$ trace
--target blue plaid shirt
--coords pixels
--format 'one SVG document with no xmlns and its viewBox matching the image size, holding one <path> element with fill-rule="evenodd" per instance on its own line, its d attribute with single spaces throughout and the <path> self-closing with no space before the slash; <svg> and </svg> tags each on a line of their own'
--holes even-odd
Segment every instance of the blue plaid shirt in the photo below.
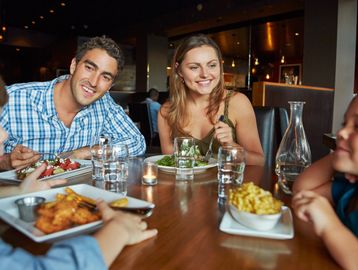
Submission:
<svg viewBox="0 0 358 270">
<path fill-rule="evenodd" d="M 8 132 L 9 136 L 5 144 L 5 152 L 11 152 L 17 144 L 22 144 L 38 152 L 59 153 L 66 152 L 90 145 L 92 137 L 97 135 L 104 134 L 112 137 L 114 143 L 122 142 L 128 145 L 130 155 L 135 156 L 143 154 L 146 148 L 144 137 L 137 128 L 121 107 L 115 103 L 108 93 L 94 103 L 87 106 L 77 113 L 69 129 L 58 117 L 54 103 L 54 90 L 55 84 L 68 78 L 67 74 L 51 81 L 43 82 L 19 83 L 7 87 L 9 97 L 9 101 L 3 108 L 0 123 L 3 128 Z"/>
</svg>

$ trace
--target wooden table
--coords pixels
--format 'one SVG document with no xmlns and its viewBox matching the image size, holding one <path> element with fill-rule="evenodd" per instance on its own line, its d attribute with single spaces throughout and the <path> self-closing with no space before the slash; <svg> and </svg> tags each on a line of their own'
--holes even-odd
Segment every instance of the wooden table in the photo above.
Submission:
<svg viewBox="0 0 358 270">
<path fill-rule="evenodd" d="M 216 168 L 210 169 L 200 175 L 196 175 L 194 182 L 190 183 L 176 183 L 174 176 L 170 174 L 160 173 L 158 186 L 141 186 L 141 159 L 135 159 L 131 161 L 128 188 L 128 195 L 155 203 L 156 207 L 152 216 L 146 219 L 150 228 L 156 228 L 160 231 L 156 237 L 134 246 L 126 247 L 113 263 L 110 269 L 246 269 L 340 269 L 330 256 L 321 242 L 314 234 L 310 226 L 294 218 L 295 236 L 292 240 L 275 240 L 226 234 L 218 229 L 226 207 L 217 200 Z M 35 254 L 42 254 L 48 249 L 49 245 L 35 243 L 8 225 L 0 221 L 0 234 L 5 241 L 15 246 L 24 248 Z M 247 166 L 245 173 L 245 181 L 250 180 L 273 192 L 289 205 L 291 198 L 280 193 L 270 171 L 257 166 Z M 71 183 L 91 182 L 89 173 L 87 175 L 71 180 Z"/>
</svg>

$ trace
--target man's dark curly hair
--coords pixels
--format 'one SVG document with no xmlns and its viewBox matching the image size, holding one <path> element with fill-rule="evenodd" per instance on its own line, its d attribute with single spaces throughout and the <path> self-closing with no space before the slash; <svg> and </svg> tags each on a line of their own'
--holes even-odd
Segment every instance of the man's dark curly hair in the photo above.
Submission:
<svg viewBox="0 0 358 270">
<path fill-rule="evenodd" d="M 106 51 L 107 53 L 117 61 L 117 64 L 118 72 L 122 70 L 124 65 L 124 57 L 123 53 L 121 49 L 115 41 L 110 38 L 106 37 L 94 37 L 82 44 L 78 49 L 75 57 L 77 62 L 79 62 L 85 54 L 88 51 L 94 49 L 102 49 Z"/>
</svg>

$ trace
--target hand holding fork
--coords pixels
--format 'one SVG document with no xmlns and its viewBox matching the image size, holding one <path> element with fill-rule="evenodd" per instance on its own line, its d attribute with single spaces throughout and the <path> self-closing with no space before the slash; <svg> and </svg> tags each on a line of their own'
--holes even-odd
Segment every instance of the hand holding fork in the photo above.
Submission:
<svg viewBox="0 0 358 270">
<path fill-rule="evenodd" d="M 211 158 L 213 153 L 212 152 L 212 146 L 214 139 L 214 133 L 210 141 L 208 149 L 205 155 L 204 160 L 205 162 L 209 163 L 210 159 Z M 225 122 L 224 121 L 224 115 L 222 115 L 219 117 L 219 121 Z"/>
</svg>

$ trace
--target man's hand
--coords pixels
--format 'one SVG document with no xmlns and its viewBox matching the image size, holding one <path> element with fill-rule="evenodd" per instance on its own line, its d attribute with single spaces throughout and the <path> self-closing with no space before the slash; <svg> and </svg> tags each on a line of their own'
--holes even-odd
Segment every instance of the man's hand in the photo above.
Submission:
<svg viewBox="0 0 358 270">
<path fill-rule="evenodd" d="M 88 147 L 83 147 L 72 151 L 72 152 L 71 156 L 68 156 L 72 159 L 87 159 L 87 160 L 91 159 L 91 156 L 90 147 L 86 146 Z"/>
<path fill-rule="evenodd" d="M 21 169 L 26 167 L 37 162 L 40 158 L 40 154 L 36 152 L 29 148 L 22 145 L 17 145 L 10 154 L 10 165 L 15 169 Z"/>
<path fill-rule="evenodd" d="M 40 181 L 37 180 L 43 171 L 46 169 L 47 165 L 44 163 L 28 176 L 24 179 L 20 186 L 21 193 L 26 193 L 38 191 L 43 190 L 47 190 L 53 187 L 59 185 L 64 184 L 68 181 L 64 179 L 55 179 Z"/>
</svg>

